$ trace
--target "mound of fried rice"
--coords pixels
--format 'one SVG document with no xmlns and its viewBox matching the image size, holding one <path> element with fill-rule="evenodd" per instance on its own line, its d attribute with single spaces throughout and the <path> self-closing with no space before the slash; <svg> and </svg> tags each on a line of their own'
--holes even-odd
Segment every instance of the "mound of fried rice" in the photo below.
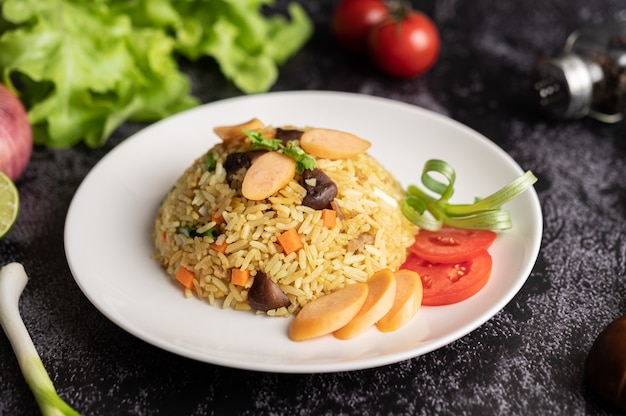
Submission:
<svg viewBox="0 0 626 416">
<path fill-rule="evenodd" d="M 253 310 L 248 301 L 248 292 L 258 272 L 264 272 L 289 298 L 290 306 L 265 311 L 268 315 L 283 316 L 294 314 L 309 301 L 352 283 L 366 281 L 375 272 L 385 268 L 396 270 L 405 260 L 408 246 L 412 245 L 417 229 L 400 212 L 399 203 L 404 195 L 403 189 L 391 173 L 366 152 L 349 159 L 334 160 L 315 158 L 317 167 L 335 182 L 338 191 L 333 206 L 339 214 L 333 228 L 324 227 L 321 211 L 301 204 L 307 192 L 298 173 L 285 188 L 263 201 L 250 201 L 243 197 L 240 190 L 231 188 L 226 178 L 225 161 L 229 153 L 248 150 L 251 144 L 239 141 L 232 143 L 221 142 L 208 150 L 216 161 L 214 170 L 209 170 L 205 154 L 201 155 L 180 177 L 159 208 L 154 231 L 155 256 L 170 277 L 175 278 L 179 267 L 184 267 L 195 274 L 192 288 L 184 289 L 187 297 L 195 296 L 213 305 L 240 310 Z M 286 255 L 277 239 L 280 234 L 292 228 L 296 229 L 304 245 L 302 249 Z M 251 278 L 242 286 L 231 283 L 231 273 L 234 268 L 248 270 Z M 195 236 L 180 232 L 181 228 L 195 229 Z M 220 232 L 205 236 L 198 235 L 212 228 Z M 215 250 L 227 242 L 225 251 Z"/>
</svg>

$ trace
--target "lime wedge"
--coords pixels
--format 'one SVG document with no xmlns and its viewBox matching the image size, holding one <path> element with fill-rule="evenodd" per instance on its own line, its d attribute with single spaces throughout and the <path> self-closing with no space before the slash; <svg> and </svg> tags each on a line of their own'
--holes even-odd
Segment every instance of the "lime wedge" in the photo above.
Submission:
<svg viewBox="0 0 626 416">
<path fill-rule="evenodd" d="M 18 190 L 12 180 L 4 173 L 0 172 L 0 239 L 4 238 L 9 232 L 15 223 L 18 216 L 20 203 Z"/>
</svg>

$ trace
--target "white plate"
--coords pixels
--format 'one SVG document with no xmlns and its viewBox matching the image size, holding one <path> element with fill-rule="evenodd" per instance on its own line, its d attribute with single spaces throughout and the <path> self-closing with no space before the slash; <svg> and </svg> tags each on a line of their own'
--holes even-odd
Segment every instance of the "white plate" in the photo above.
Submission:
<svg viewBox="0 0 626 416">
<path fill-rule="evenodd" d="M 347 342 L 328 336 L 301 343 L 291 342 L 287 337 L 288 319 L 267 317 L 209 306 L 195 298 L 185 299 L 180 289 L 150 256 L 153 252 L 151 233 L 157 206 L 185 168 L 217 141 L 212 132 L 213 126 L 236 124 L 256 116 L 267 124 L 327 127 L 349 131 L 373 142 L 370 152 L 396 175 L 404 186 L 420 183 L 421 170 L 426 160 L 438 157 L 450 163 L 457 173 L 455 201 L 466 202 L 477 196 L 486 196 L 522 174 L 522 169 L 500 148 L 473 130 L 440 115 L 411 105 L 364 95 L 328 92 L 283 92 L 239 97 L 208 104 L 163 120 L 139 132 L 119 145 L 97 164 L 77 190 L 68 212 L 65 230 L 65 249 L 70 268 L 78 285 L 91 302 L 108 318 L 128 332 L 151 344 L 179 355 L 205 362 L 243 369 L 290 373 L 307 373 L 345 371 L 374 367 L 402 361 L 438 349 L 467 334 L 495 315 L 514 297 L 529 276 L 539 251 L 542 229 L 541 209 L 535 190 L 527 191 L 506 206 L 512 215 L 513 229 L 501 234 L 490 250 L 494 261 L 492 276 L 484 289 L 469 300 L 450 306 L 421 308 L 410 324 L 393 333 L 383 334 L 374 328 Z"/>
</svg>

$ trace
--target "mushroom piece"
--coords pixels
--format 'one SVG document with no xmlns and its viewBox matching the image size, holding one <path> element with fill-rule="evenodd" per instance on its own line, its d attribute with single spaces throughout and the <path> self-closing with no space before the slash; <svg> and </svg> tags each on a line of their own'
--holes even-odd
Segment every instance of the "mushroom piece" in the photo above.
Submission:
<svg viewBox="0 0 626 416">
<path fill-rule="evenodd" d="M 281 141 L 284 146 L 287 146 L 288 143 L 292 141 L 298 141 L 301 137 L 304 132 L 300 130 L 292 129 L 287 129 L 277 128 L 275 134 L 275 138 Z"/>
<path fill-rule="evenodd" d="M 226 172 L 226 178 L 231 188 L 240 187 L 242 181 L 246 170 L 251 166 L 252 161 L 248 152 L 236 152 L 228 154 L 228 155 L 224 163 L 224 168 Z M 240 186 L 233 186 L 237 184 Z"/>
<path fill-rule="evenodd" d="M 248 302 L 253 309 L 266 312 L 271 310 L 289 306 L 291 302 L 276 283 L 269 279 L 264 272 L 258 271 L 254 278 L 253 283 L 248 293 Z"/>
<path fill-rule="evenodd" d="M 353 239 L 348 242 L 347 247 L 348 251 L 356 251 L 362 247 L 366 244 L 372 244 L 375 242 L 375 238 L 373 235 L 367 234 L 360 234 L 357 238 Z"/>
<path fill-rule="evenodd" d="M 317 168 L 311 170 L 305 170 L 302 174 L 302 186 L 306 189 L 307 193 L 302 202 L 302 205 L 318 210 L 329 208 L 337 195 L 338 190 L 336 184 L 321 170 Z"/>
</svg>

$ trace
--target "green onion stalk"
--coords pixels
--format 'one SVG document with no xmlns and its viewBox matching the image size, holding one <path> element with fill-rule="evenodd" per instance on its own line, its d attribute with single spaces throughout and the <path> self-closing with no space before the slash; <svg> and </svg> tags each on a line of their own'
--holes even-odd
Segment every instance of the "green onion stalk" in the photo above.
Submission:
<svg viewBox="0 0 626 416">
<path fill-rule="evenodd" d="M 432 231 L 437 231 L 444 226 L 462 229 L 489 230 L 500 231 L 512 228 L 512 223 L 509 212 L 502 209 L 503 205 L 516 197 L 532 186 L 538 180 L 532 172 L 528 171 L 496 192 L 484 198 L 478 199 L 473 204 L 450 204 L 449 199 L 453 196 L 456 177 L 454 169 L 447 162 L 436 159 L 431 159 L 426 162 L 423 169 L 421 178 L 422 184 L 430 193 L 413 184 L 407 188 L 406 197 L 401 206 L 402 213 L 413 223 L 421 228 Z M 445 181 L 435 179 L 434 174 L 440 175 Z"/>
<path fill-rule="evenodd" d="M 34 346 L 30 336 L 19 313 L 18 303 L 22 292 L 26 285 L 28 278 L 22 265 L 18 263 L 11 263 L 0 269 L 0 324 L 10 341 L 25 379 L 33 393 L 43 416 L 72 416 L 80 414 L 69 406 L 64 400 L 59 397 L 51 380 Z"/>
</svg>

